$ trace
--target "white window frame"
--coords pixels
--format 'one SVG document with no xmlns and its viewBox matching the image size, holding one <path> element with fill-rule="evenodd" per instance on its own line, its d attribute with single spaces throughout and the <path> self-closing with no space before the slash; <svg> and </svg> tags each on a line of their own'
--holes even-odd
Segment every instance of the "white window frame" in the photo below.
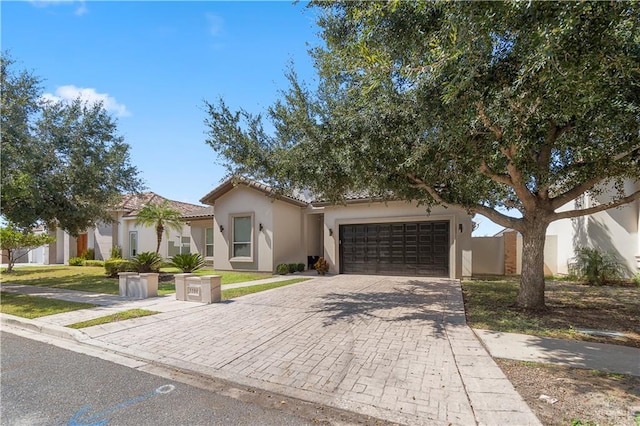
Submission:
<svg viewBox="0 0 640 426">
<path fill-rule="evenodd" d="M 237 214 L 231 214 L 229 217 L 229 222 L 231 226 L 229 242 L 230 252 L 230 262 L 253 262 L 254 258 L 254 231 L 255 227 L 254 222 L 254 213 L 239 213 Z M 250 240 L 246 242 L 237 242 L 239 244 L 250 244 L 250 256 L 234 256 L 235 250 L 234 250 L 236 242 L 235 243 L 235 230 L 234 230 L 236 218 L 245 218 L 249 217 L 251 221 L 251 227 Z"/>
<path fill-rule="evenodd" d="M 205 248 L 204 252 L 205 258 L 213 258 L 214 256 L 214 229 L 215 228 L 211 227 L 209 228 L 205 228 L 204 243 L 204 248 Z M 207 233 L 210 229 L 211 233 L 211 242 L 209 245 L 207 242 Z M 211 255 L 207 255 L 207 250 L 208 246 L 211 246 Z"/>
<path fill-rule="evenodd" d="M 131 258 L 135 257 L 138 253 L 138 231 L 129 231 L 129 255 Z M 132 244 L 132 238 L 133 236 L 135 240 L 135 244 Z"/>
</svg>

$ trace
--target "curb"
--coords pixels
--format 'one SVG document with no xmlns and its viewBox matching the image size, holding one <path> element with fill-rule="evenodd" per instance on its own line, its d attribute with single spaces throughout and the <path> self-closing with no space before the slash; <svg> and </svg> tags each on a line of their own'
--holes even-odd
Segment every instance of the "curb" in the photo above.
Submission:
<svg viewBox="0 0 640 426">
<path fill-rule="evenodd" d="M 0 314 L 0 323 L 9 326 L 16 327 L 49 335 L 79 342 L 89 339 L 89 337 L 82 331 L 61 326 L 46 323 L 36 320 L 29 319 L 7 314 Z"/>
</svg>

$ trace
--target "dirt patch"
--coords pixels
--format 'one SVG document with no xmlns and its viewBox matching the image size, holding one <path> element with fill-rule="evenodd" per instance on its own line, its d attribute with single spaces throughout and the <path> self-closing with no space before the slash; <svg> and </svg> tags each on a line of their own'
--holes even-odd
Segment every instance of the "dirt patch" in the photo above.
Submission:
<svg viewBox="0 0 640 426">
<path fill-rule="evenodd" d="M 608 425 L 625 426 L 638 426 L 640 422 L 640 377 L 610 374 L 589 370 L 578 369 L 546 364 L 536 364 L 510 360 L 495 359 L 517 390 L 544 425 L 601 426 Z"/>
</svg>

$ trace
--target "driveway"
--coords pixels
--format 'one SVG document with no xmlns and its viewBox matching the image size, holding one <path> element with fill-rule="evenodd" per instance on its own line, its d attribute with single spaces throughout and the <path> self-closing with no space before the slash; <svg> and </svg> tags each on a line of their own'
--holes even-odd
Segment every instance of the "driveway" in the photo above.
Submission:
<svg viewBox="0 0 640 426">
<path fill-rule="evenodd" d="M 117 325 L 86 329 L 92 341 L 110 349 L 200 373 L 404 424 L 447 424 L 460 425 L 483 424 L 540 424 L 465 323 L 460 284 L 457 280 L 420 278 L 339 275 L 322 278 L 247 296 L 225 303 L 207 305 L 131 320 L 131 326 L 124 329 Z"/>
</svg>

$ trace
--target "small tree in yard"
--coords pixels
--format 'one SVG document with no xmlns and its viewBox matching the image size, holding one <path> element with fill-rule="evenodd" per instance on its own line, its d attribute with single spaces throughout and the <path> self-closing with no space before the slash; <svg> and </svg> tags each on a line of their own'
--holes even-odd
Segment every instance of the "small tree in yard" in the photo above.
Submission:
<svg viewBox="0 0 640 426">
<path fill-rule="evenodd" d="M 441 204 L 484 215 L 496 223 L 519 231 L 524 238 L 521 282 L 516 304 L 524 309 L 545 309 L 544 246 L 546 229 L 552 221 L 590 214 L 638 200 L 640 191 L 625 192 L 623 182 L 627 179 L 637 182 L 640 171 L 640 10 L 639 2 L 434 2 L 430 1 L 350 2 L 315 2 L 311 4 L 317 9 L 325 47 L 312 50 L 319 76 L 318 90 L 309 90 L 290 72 L 291 87 L 268 111 L 275 133 L 264 131 L 261 118 L 245 111 L 231 112 L 223 100 L 207 106 L 208 143 L 226 160 L 229 173 L 249 176 L 283 190 L 307 188 L 325 199 L 338 202 L 352 191 L 365 192 L 374 198 L 415 200 L 427 206 Z M 583 208 L 559 210 L 584 193 L 598 195 L 612 186 L 616 192 L 608 201 Z"/>
<path fill-rule="evenodd" d="M 46 234 L 35 234 L 30 231 L 22 231 L 10 225 L 9 226 L 0 228 L 0 248 L 7 254 L 8 260 L 8 265 L 5 272 L 11 273 L 16 262 L 21 257 L 27 254 L 31 250 L 40 246 L 54 242 L 56 239 Z M 19 256 L 18 254 L 21 250 L 27 250 Z"/>
<path fill-rule="evenodd" d="M 179 211 L 171 207 L 166 200 L 161 203 L 147 203 L 138 213 L 136 220 L 136 224 L 140 224 L 146 226 L 154 226 L 156 230 L 157 240 L 156 254 L 159 253 L 159 249 L 161 244 L 163 233 L 170 228 L 178 231 L 182 230 L 183 223 L 180 219 L 182 215 Z"/>
</svg>

